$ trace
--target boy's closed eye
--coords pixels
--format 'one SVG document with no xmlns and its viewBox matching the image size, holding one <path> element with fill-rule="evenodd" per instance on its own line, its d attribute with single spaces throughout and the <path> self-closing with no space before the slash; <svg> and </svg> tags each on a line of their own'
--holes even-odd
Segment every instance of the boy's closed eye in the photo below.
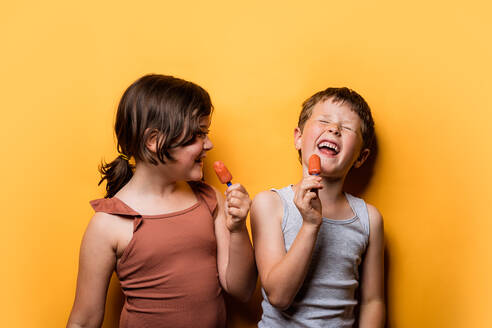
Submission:
<svg viewBox="0 0 492 328">
<path fill-rule="evenodd" d="M 344 130 L 355 132 L 356 130 L 355 128 L 349 125 L 344 124 L 340 125 L 337 124 L 337 127 L 341 127 Z M 333 122 L 326 120 L 319 120 L 320 123 L 325 124 L 334 124 Z"/>
</svg>

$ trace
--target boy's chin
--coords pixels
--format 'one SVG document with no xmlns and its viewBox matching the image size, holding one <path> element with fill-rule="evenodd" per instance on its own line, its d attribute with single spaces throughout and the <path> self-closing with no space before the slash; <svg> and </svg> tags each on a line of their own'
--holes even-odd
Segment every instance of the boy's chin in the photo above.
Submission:
<svg viewBox="0 0 492 328">
<path fill-rule="evenodd" d="M 336 168 L 322 168 L 322 171 L 320 175 L 323 178 L 331 180 L 339 180 L 343 179 L 347 176 L 348 170 L 345 170 L 339 167 L 334 167 Z"/>
<path fill-rule="evenodd" d="M 345 179 L 346 176 L 342 174 L 338 173 L 330 172 L 326 172 L 328 173 L 321 173 L 320 176 L 324 179 L 328 181 L 339 181 Z"/>
</svg>

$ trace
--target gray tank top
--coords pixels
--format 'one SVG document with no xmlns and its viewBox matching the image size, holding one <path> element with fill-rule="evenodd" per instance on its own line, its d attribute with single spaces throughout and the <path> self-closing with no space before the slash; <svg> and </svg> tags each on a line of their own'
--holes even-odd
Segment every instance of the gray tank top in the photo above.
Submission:
<svg viewBox="0 0 492 328">
<path fill-rule="evenodd" d="M 357 303 L 357 292 L 359 284 L 359 267 L 368 243 L 369 231 L 369 219 L 366 205 L 363 200 L 349 194 L 345 194 L 355 217 L 344 220 L 335 220 L 324 218 L 317 239 L 308 271 L 304 283 L 289 308 L 283 311 L 279 311 L 270 304 L 262 288 L 263 299 L 262 304 L 263 312 L 261 320 L 258 324 L 258 328 L 315 327 L 353 327 L 355 320 L 355 310 Z M 286 250 L 289 250 L 299 231 L 303 221 L 301 215 L 293 201 L 294 193 L 291 185 L 279 190 L 273 189 L 281 198 L 284 210 L 282 228 Z"/>
</svg>

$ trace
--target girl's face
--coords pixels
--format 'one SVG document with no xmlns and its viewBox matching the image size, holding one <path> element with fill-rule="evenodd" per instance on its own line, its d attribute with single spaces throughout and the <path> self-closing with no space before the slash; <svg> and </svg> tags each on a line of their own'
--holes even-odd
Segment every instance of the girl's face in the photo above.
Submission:
<svg viewBox="0 0 492 328">
<path fill-rule="evenodd" d="M 177 180 L 192 181 L 198 181 L 202 179 L 203 175 L 203 159 L 208 151 L 214 147 L 208 136 L 211 120 L 210 116 L 200 118 L 200 126 L 201 132 L 196 136 L 195 140 L 191 144 L 173 149 L 170 153 L 176 161 L 174 162 L 170 162 L 165 166 L 169 166 L 170 172 Z"/>
<path fill-rule="evenodd" d="M 333 103 L 330 99 L 319 103 L 314 106 L 310 118 L 306 121 L 302 133 L 298 127 L 295 131 L 295 143 L 296 149 L 301 150 L 303 166 L 306 167 L 308 162 L 309 157 L 313 154 L 319 155 L 321 159 L 321 167 L 322 171 L 321 175 L 334 178 L 343 178 L 348 172 L 352 166 L 360 166 L 367 156 L 369 151 L 368 149 L 363 150 L 362 147 L 363 142 L 361 128 L 362 121 L 356 113 L 352 111 L 349 105 L 344 103 Z M 362 161 L 358 160 L 362 157 Z"/>
</svg>

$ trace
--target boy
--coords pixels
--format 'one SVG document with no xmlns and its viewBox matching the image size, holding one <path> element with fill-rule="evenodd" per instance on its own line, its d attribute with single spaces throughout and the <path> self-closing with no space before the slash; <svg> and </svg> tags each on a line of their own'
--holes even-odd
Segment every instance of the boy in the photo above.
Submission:
<svg viewBox="0 0 492 328">
<path fill-rule="evenodd" d="M 303 169 L 303 179 L 296 184 L 281 189 L 261 192 L 255 197 L 251 210 L 251 220 L 256 260 L 263 288 L 263 315 L 257 327 L 352 327 L 358 323 L 359 327 L 382 327 L 384 323 L 383 248 L 383 223 L 381 215 L 376 208 L 355 197 L 343 192 L 344 181 L 350 169 L 360 167 L 368 157 L 374 133 L 374 124 L 369 107 L 363 98 L 355 92 L 346 88 L 329 88 L 316 94 L 304 102 L 294 136 L 295 146 L 298 151 Z M 307 162 L 312 154 L 317 154 L 321 159 L 321 172 L 319 176 L 308 174 Z M 360 299 L 358 314 L 355 310 Z"/>
</svg>

